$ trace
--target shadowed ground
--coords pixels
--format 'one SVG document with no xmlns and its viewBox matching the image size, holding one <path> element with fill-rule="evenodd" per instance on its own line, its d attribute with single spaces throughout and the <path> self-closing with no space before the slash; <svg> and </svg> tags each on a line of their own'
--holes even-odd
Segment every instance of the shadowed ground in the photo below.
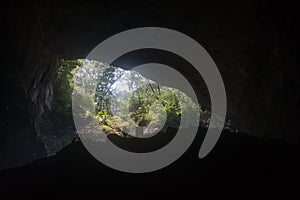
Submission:
<svg viewBox="0 0 300 200">
<path fill-rule="evenodd" d="M 63 149 L 54 156 L 39 160 L 27 165 L 13 169 L 5 170 L 0 173 L 0 191 L 4 191 L 10 194 L 28 192 L 50 192 L 54 190 L 67 194 L 71 196 L 76 196 L 77 192 L 104 191 L 112 190 L 117 191 L 121 190 L 134 191 L 151 191 L 162 190 L 169 191 L 185 189 L 190 189 L 197 191 L 201 185 L 217 184 L 232 188 L 241 187 L 256 190 L 255 188 L 263 188 L 276 187 L 283 188 L 289 185 L 295 185 L 299 179 L 299 146 L 288 145 L 279 141 L 254 138 L 242 133 L 231 133 L 223 132 L 219 141 L 211 153 L 205 158 L 200 160 L 197 156 L 203 136 L 203 129 L 200 129 L 196 139 L 186 153 L 178 161 L 163 169 L 155 172 L 143 174 L 132 174 L 116 171 L 105 166 L 92 157 L 83 146 L 81 142 L 74 142 Z"/>
</svg>

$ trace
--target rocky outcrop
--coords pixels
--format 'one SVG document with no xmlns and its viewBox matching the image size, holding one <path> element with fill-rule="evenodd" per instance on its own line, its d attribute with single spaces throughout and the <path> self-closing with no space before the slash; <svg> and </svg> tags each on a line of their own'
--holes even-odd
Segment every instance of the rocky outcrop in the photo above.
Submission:
<svg viewBox="0 0 300 200">
<path fill-rule="evenodd" d="M 299 136 L 297 132 L 297 115 L 295 107 L 299 101 L 299 72 L 296 66 L 296 25 L 295 21 L 296 9 L 293 3 L 283 2 L 279 3 L 255 1 L 247 2 L 228 2 L 216 1 L 199 3 L 187 1 L 175 3 L 168 0 L 163 0 L 158 3 L 138 3 L 123 1 L 112 2 L 108 1 L 82 1 L 78 3 L 70 1 L 46 1 L 24 1 L 12 1 L 8 7 L 2 8 L 3 27 L 5 31 L 2 54 L 1 81 L 6 101 L 1 106 L 1 128 L 0 143 L 1 167 L 6 166 L 13 166 L 27 162 L 41 156 L 45 156 L 45 151 L 37 136 L 39 131 L 40 120 L 44 110 L 51 107 L 52 91 L 52 82 L 58 67 L 58 63 L 60 59 L 84 58 L 93 47 L 106 38 L 116 33 L 132 28 L 146 26 L 157 26 L 171 28 L 182 32 L 192 37 L 205 47 L 217 64 L 224 80 L 228 99 L 228 116 L 232 118 L 233 123 L 242 130 L 254 135 L 281 138 L 291 142 L 299 143 Z M 182 68 L 205 104 L 209 109 L 209 98 L 202 83 L 201 78 Z"/>
</svg>

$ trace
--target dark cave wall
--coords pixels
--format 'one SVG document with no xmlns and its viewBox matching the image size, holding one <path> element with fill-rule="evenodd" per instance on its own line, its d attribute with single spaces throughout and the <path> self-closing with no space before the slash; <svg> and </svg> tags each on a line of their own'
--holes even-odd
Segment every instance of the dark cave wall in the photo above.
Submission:
<svg viewBox="0 0 300 200">
<path fill-rule="evenodd" d="M 51 108 L 52 90 L 52 82 L 58 67 L 58 63 L 61 58 L 84 58 L 93 47 L 108 37 L 119 32 L 132 28 L 147 26 L 158 26 L 170 28 L 183 32 L 197 40 L 210 54 L 218 66 L 225 83 L 228 101 L 228 115 L 240 129 L 254 135 L 282 138 L 290 142 L 299 143 L 299 136 L 296 131 L 297 119 L 296 106 L 299 99 L 299 83 L 298 79 L 299 73 L 296 66 L 296 42 L 295 3 L 284 1 L 280 3 L 255 1 L 244 2 L 234 1 L 225 3 L 221 1 L 201 2 L 174 2 L 166 0 L 154 3 L 146 2 L 142 5 L 126 1 L 83 1 L 79 3 L 67 1 L 36 1 L 24 2 L 12 1 L 8 7 L 2 9 L 2 20 L 5 31 L 2 54 L 4 63 L 1 69 L 1 86 L 6 95 L 1 106 L 0 168 L 18 165 L 46 155 L 45 150 L 38 137 L 41 117 L 44 111 Z M 184 72 L 191 77 L 191 83 L 195 86 L 204 104 L 209 108 L 209 100 L 198 78 L 188 72 Z"/>
</svg>

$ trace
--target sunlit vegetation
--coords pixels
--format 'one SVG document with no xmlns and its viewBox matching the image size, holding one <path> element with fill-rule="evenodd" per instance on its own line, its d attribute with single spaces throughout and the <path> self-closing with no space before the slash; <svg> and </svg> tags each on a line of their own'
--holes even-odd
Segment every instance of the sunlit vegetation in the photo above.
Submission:
<svg viewBox="0 0 300 200">
<path fill-rule="evenodd" d="M 106 134 L 115 134 L 124 138 L 136 136 L 137 128 L 142 126 L 142 137 L 147 137 L 159 132 L 166 132 L 169 127 L 178 129 L 180 124 L 184 127 L 199 125 L 199 121 L 195 120 L 193 112 L 188 111 L 197 110 L 200 114 L 200 122 L 206 123 L 210 117 L 210 113 L 196 104 L 184 93 L 176 89 L 164 86 L 146 78 L 134 71 L 129 71 L 100 62 L 92 61 L 81 59 L 75 60 L 61 60 L 59 69 L 53 84 L 53 101 L 51 111 L 43 117 L 41 135 L 42 139 L 46 145 L 48 152 L 56 151 L 72 141 L 75 136 L 76 131 L 73 120 L 73 115 L 78 114 L 83 124 L 84 130 L 76 130 L 80 132 L 89 132 L 96 127 L 101 130 Z M 187 114 L 189 121 L 183 124 L 181 122 L 181 115 L 184 110 Z M 72 99 L 80 102 L 72 105 Z"/>
<path fill-rule="evenodd" d="M 71 142 L 75 135 L 76 130 L 75 129 L 72 114 L 72 103 L 73 81 L 73 77 L 75 72 L 82 64 L 83 60 L 77 59 L 79 60 L 61 60 L 59 69 L 56 75 L 56 78 L 53 83 L 53 99 L 50 111 L 46 112 L 43 116 L 40 136 L 44 143 L 49 154 L 51 154 L 59 150 L 66 145 Z"/>
<path fill-rule="evenodd" d="M 86 127 L 95 125 L 89 124 L 89 121 L 98 122 L 101 130 L 108 134 L 116 134 L 122 137 L 133 136 L 137 136 L 138 127 L 142 127 L 141 137 L 145 137 L 150 136 L 158 132 L 165 132 L 170 127 L 178 129 L 181 126 L 199 126 L 199 120 L 192 111 L 198 110 L 202 120 L 208 120 L 210 116 L 209 112 L 202 110 L 200 106 L 195 103 L 184 93 L 176 89 L 167 87 L 146 78 L 137 72 L 133 71 L 127 71 L 120 68 L 108 65 L 104 63 L 94 61 L 84 60 L 82 66 L 74 69 L 74 92 L 73 97 L 78 103 L 73 104 L 74 113 L 79 115 Z M 181 118 L 182 112 L 186 112 L 189 120 L 182 125 Z M 95 108 L 90 108 L 92 104 Z"/>
</svg>

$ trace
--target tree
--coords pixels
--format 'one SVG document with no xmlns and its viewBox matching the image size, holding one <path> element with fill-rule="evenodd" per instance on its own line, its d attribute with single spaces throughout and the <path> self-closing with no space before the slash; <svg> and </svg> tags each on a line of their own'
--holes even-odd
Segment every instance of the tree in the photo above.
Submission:
<svg viewBox="0 0 300 200">
<path fill-rule="evenodd" d="M 123 71 L 115 67 L 111 66 L 105 65 L 105 69 L 103 71 L 101 75 L 99 75 L 96 88 L 95 101 L 96 103 L 97 101 L 97 111 L 100 112 L 105 110 L 110 114 L 112 114 L 111 109 L 110 111 L 111 103 L 111 98 L 113 91 L 112 87 L 115 82 L 119 79 L 120 79 L 123 74 Z"/>
</svg>

